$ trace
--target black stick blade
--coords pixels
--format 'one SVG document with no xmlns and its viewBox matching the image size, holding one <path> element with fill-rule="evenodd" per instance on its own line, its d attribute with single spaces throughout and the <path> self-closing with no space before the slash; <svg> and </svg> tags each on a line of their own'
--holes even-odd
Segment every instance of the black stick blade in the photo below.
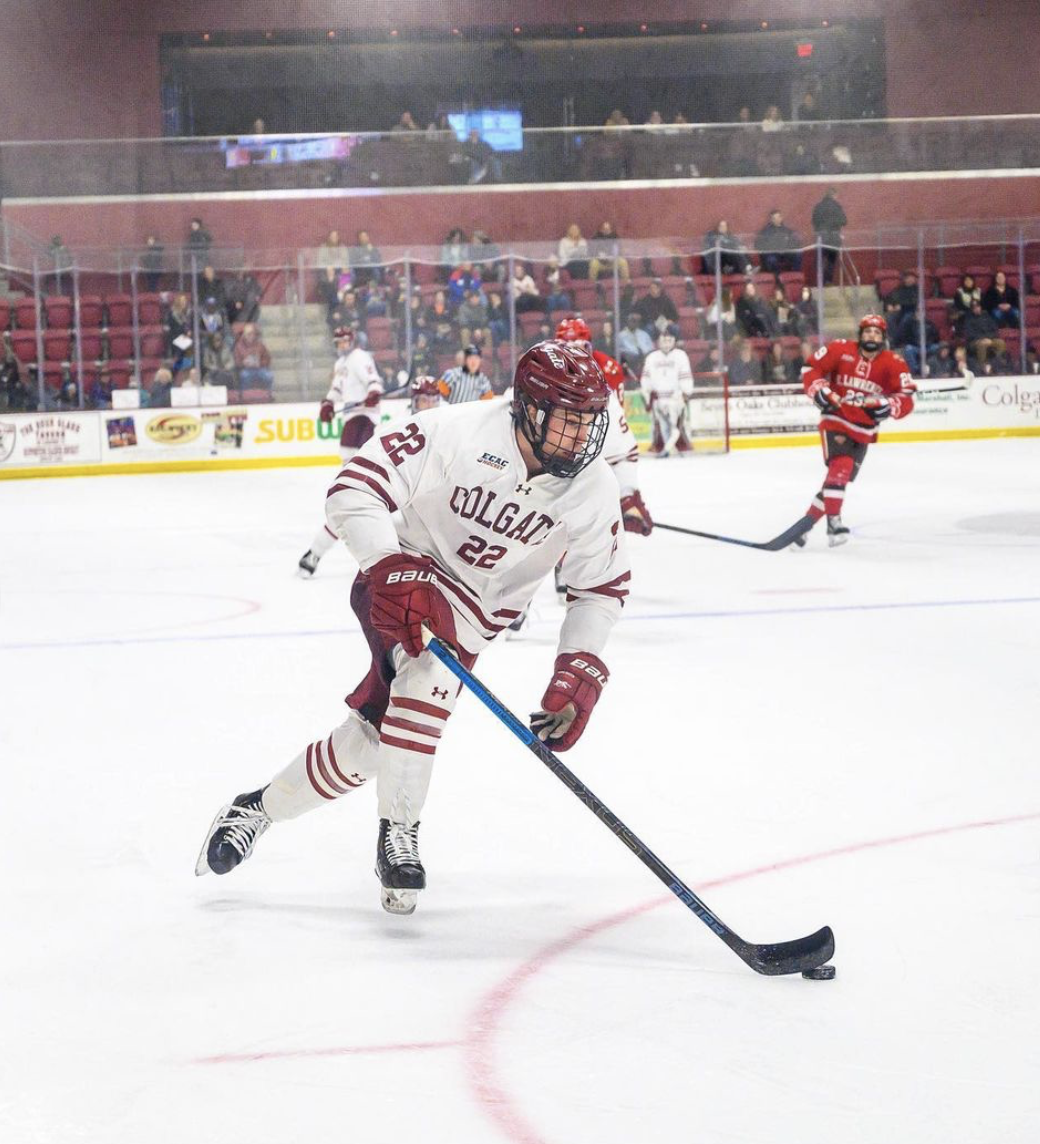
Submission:
<svg viewBox="0 0 1040 1144">
<path fill-rule="evenodd" d="M 828 925 L 807 937 L 779 943 L 756 945 L 742 942 L 743 948 L 735 948 L 735 952 L 755 971 L 764 975 L 782 975 L 799 973 L 816 968 L 832 959 L 835 948 L 834 934 Z"/>
</svg>

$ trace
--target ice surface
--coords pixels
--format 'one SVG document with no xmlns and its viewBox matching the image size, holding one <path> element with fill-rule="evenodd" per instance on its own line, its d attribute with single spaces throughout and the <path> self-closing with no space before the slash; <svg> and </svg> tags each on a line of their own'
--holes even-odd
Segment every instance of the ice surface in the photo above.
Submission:
<svg viewBox="0 0 1040 1144">
<path fill-rule="evenodd" d="M 739 932 L 753 942 L 796 937 L 829 922 L 837 932 L 836 981 L 757 978 L 691 915 L 473 699 L 463 700 L 446 733 L 422 827 L 429 887 L 412 919 L 383 915 L 372 870 L 376 831 L 373 791 L 365 790 L 266 834 L 249 863 L 225 879 L 193 877 L 196 849 L 221 803 L 264 782 L 303 745 L 343 718 L 342 699 L 366 668 L 365 646 L 345 600 L 354 570 L 344 550 L 332 552 L 312 583 L 294 578 L 295 563 L 319 521 L 328 472 L 315 469 L 0 483 L 0 855 L 0 1139 L 11 1144 L 208 1144 L 212 1142 L 630 1144 L 685 1140 L 716 1144 L 1035 1144 L 1039 1134 L 1040 773 L 1037 744 L 1040 607 L 1040 443 L 1013 441 L 884 446 L 872 452 L 846 504 L 854 541 L 830 552 L 819 528 L 803 553 L 763 554 L 663 533 L 633 539 L 634 593 L 606 654 L 613 679 L 569 765 Z M 804 510 L 823 473 L 817 451 L 779 449 L 640 465 L 647 504 L 659 520 L 756 539 L 772 537 Z M 562 611 L 547 585 L 524 635 L 485 654 L 477 674 L 520 714 L 532 710 L 546 683 Z"/>
</svg>

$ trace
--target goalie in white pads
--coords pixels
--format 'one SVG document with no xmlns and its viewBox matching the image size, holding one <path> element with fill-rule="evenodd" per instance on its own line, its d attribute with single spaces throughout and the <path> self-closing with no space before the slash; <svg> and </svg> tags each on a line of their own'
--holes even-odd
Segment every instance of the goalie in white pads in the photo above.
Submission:
<svg viewBox="0 0 1040 1144">
<path fill-rule="evenodd" d="M 338 327 L 334 333 L 337 357 L 329 390 L 320 407 L 319 420 L 330 423 L 337 411 L 344 417 L 339 450 L 345 463 L 371 438 L 380 419 L 380 403 L 383 391 L 381 379 L 372 354 L 357 345 L 354 331 L 348 327 Z M 336 538 L 325 525 L 314 537 L 308 550 L 298 561 L 299 575 L 305 578 L 313 577 L 321 558 L 334 545 Z"/>
<path fill-rule="evenodd" d="M 658 336 L 657 348 L 645 357 L 641 378 L 641 388 L 652 419 L 653 433 L 651 451 L 654 455 L 667 456 L 675 450 L 680 452 L 689 451 L 690 445 L 685 432 L 686 405 L 693 393 L 693 380 L 690 362 L 686 352 L 677 346 L 679 331 L 675 325 L 668 325 Z"/>
<path fill-rule="evenodd" d="M 556 751 L 570 749 L 578 740 L 609 677 L 601 653 L 630 589 L 617 487 L 601 454 L 607 429 L 609 390 L 590 355 L 557 340 L 532 346 L 517 363 L 513 398 L 426 410 L 369 442 L 344 467 L 327 495 L 329 527 L 346 543 L 361 568 L 350 597 L 372 653 L 367 674 L 346 700 L 353 713 L 325 737 L 311 742 L 263 788 L 239 796 L 217 815 L 204 842 L 195 872 L 227 873 L 249 856 L 257 839 L 274 822 L 294 818 L 376 779 L 379 823 L 376 866 L 385 909 L 410 914 L 426 881 L 418 849 L 418 829 L 438 745 L 460 690 L 456 678 L 423 646 L 422 625 L 454 646 L 467 667 L 528 603 L 541 580 L 562 557 L 569 592 L 552 675 L 530 724 Z"/>
</svg>

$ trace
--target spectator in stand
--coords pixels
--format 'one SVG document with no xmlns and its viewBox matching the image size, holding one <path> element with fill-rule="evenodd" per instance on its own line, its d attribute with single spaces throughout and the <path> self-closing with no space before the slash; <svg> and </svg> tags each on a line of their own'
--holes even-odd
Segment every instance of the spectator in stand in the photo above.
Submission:
<svg viewBox="0 0 1040 1144">
<path fill-rule="evenodd" d="M 328 233 L 318 248 L 315 260 L 319 283 L 323 281 L 334 281 L 338 285 L 339 276 L 348 270 L 350 263 L 349 249 L 341 242 L 339 231 L 333 228 Z"/>
<path fill-rule="evenodd" d="M 782 212 L 777 208 L 770 212 L 767 223 L 756 235 L 756 248 L 760 253 L 760 259 L 762 270 L 775 274 L 797 271 L 801 260 L 799 236 L 784 224 Z"/>
<path fill-rule="evenodd" d="M 962 334 L 972 354 L 981 367 L 985 367 L 990 353 L 1005 354 L 1006 344 L 1000 336 L 1000 330 L 994 318 L 983 310 L 981 302 L 974 301 L 970 311 L 963 323 Z"/>
<path fill-rule="evenodd" d="M 508 272 L 506 260 L 502 259 L 500 247 L 493 242 L 489 235 L 481 229 L 475 229 L 471 234 L 469 247 L 472 261 L 477 271 L 485 283 L 494 282 L 504 282 Z"/>
<path fill-rule="evenodd" d="M 795 305 L 795 310 L 798 314 L 799 324 L 806 334 L 814 334 L 818 332 L 818 312 L 816 300 L 813 296 L 810 287 L 803 285 L 800 290 L 799 298 Z"/>
<path fill-rule="evenodd" d="M 239 323 L 254 322 L 258 319 L 262 292 L 259 282 L 251 272 L 243 269 L 225 285 L 225 298 L 229 323 L 233 325 Z"/>
<path fill-rule="evenodd" d="M 918 372 L 921 364 L 920 355 L 920 339 L 923 325 L 926 359 L 936 352 L 941 341 L 941 336 L 935 324 L 927 317 L 925 312 L 919 305 L 912 314 L 904 316 L 891 336 L 891 344 L 902 351 L 902 355 L 917 376 L 923 376 Z"/>
<path fill-rule="evenodd" d="M 482 342 L 487 338 L 488 305 L 487 300 L 481 291 L 470 290 L 465 293 L 462 304 L 456 310 L 456 321 L 459 327 L 459 336 L 465 343 Z"/>
<path fill-rule="evenodd" d="M 783 130 L 784 124 L 778 106 L 774 105 L 768 105 L 764 118 L 761 124 L 762 131 L 768 133 L 775 133 Z"/>
<path fill-rule="evenodd" d="M 672 299 L 663 291 L 661 279 L 655 277 L 650 282 L 648 293 L 634 303 L 633 308 L 641 315 L 643 327 L 654 337 L 671 323 L 678 323 L 678 311 Z"/>
<path fill-rule="evenodd" d="M 775 319 L 772 309 L 758 293 L 754 283 L 747 282 L 735 307 L 738 326 L 746 338 L 762 337 L 769 338 L 776 337 L 779 332 L 776 326 Z"/>
<path fill-rule="evenodd" d="M 166 357 L 170 359 L 174 371 L 189 367 L 193 362 L 193 317 L 188 304 L 188 295 L 182 292 L 175 295 L 163 319 L 163 323 L 166 346 Z"/>
<path fill-rule="evenodd" d="M 213 243 L 212 235 L 204 225 L 202 219 L 194 216 L 190 221 L 189 230 L 185 243 L 185 247 L 189 256 L 195 256 L 198 264 L 204 262 Z"/>
<path fill-rule="evenodd" d="M 474 128 L 469 131 L 467 138 L 461 147 L 461 151 L 468 161 L 468 172 L 467 181 L 468 185 L 484 184 L 497 181 L 496 174 L 496 163 L 493 148 L 482 138 L 478 129 Z"/>
<path fill-rule="evenodd" d="M 543 341 L 554 339 L 554 331 L 552 325 L 547 321 L 540 324 L 537 330 L 532 337 L 528 339 L 525 349 Z"/>
<path fill-rule="evenodd" d="M 481 291 L 483 286 L 482 280 L 470 262 L 463 262 L 451 273 L 448 283 L 448 292 L 451 303 L 455 306 L 460 305 L 467 291 Z"/>
<path fill-rule="evenodd" d="M 395 133 L 417 132 L 420 130 L 413 117 L 410 111 L 406 110 L 402 113 L 396 125 L 390 130 Z M 412 141 L 410 139 L 405 141 Z"/>
<path fill-rule="evenodd" d="M 535 311 L 545 312 L 546 306 L 525 263 L 517 261 L 514 265 L 514 276 L 510 284 L 510 288 L 514 303 L 515 310 L 517 314 Z"/>
<path fill-rule="evenodd" d="M 451 351 L 458 342 L 458 338 L 453 313 L 447 304 L 445 292 L 439 289 L 434 296 L 434 300 L 427 312 L 427 317 L 431 333 L 431 345 L 435 353 L 443 353 Z"/>
<path fill-rule="evenodd" d="M 410 376 L 413 381 L 416 377 L 429 376 L 435 373 L 435 361 L 428 333 L 421 330 L 415 337 L 412 354 Z"/>
<path fill-rule="evenodd" d="M 973 276 L 969 274 L 965 274 L 953 297 L 951 305 L 951 320 L 954 331 L 959 335 L 962 330 L 965 317 L 970 313 L 973 302 L 982 300 L 982 293 Z"/>
<path fill-rule="evenodd" d="M 957 363 L 948 342 L 940 342 L 936 348 L 934 353 L 929 357 L 927 365 L 927 377 L 934 379 L 947 379 L 957 376 Z"/>
<path fill-rule="evenodd" d="M 389 309 L 388 289 L 374 283 L 361 289 L 359 294 L 363 316 L 362 323 L 373 317 L 387 317 Z"/>
<path fill-rule="evenodd" d="M 357 330 L 361 328 L 362 313 L 357 297 L 356 292 L 348 287 L 344 289 L 339 297 L 329 311 L 326 317 L 327 324 L 331 334 L 338 326 Z"/>
<path fill-rule="evenodd" d="M 748 385 L 757 386 L 763 384 L 763 372 L 762 363 L 755 357 L 752 345 L 745 338 L 738 338 L 733 344 L 728 370 L 730 384 L 734 386 Z"/>
<path fill-rule="evenodd" d="M 550 255 L 544 273 L 547 311 L 551 313 L 560 310 L 572 309 L 572 302 L 570 296 L 566 291 L 566 284 L 569 279 L 568 273 L 562 269 L 557 255 Z"/>
<path fill-rule="evenodd" d="M 494 291 L 489 297 L 487 320 L 487 327 L 491 336 L 492 345 L 496 347 L 509 340 L 509 311 L 505 304 L 501 293 Z"/>
<path fill-rule="evenodd" d="M 924 313 L 919 304 L 913 313 L 905 315 L 890 334 L 891 345 L 901 353 L 915 377 L 922 377 L 922 359 L 920 349 L 921 324 L 923 321 L 925 345 L 925 360 L 937 351 L 940 340 L 940 336 L 935 324 L 925 317 Z"/>
<path fill-rule="evenodd" d="M 223 333 L 226 327 L 226 312 L 214 295 L 207 295 L 199 313 L 199 325 L 206 334 Z"/>
<path fill-rule="evenodd" d="M 592 257 L 589 266 L 589 277 L 593 280 L 597 280 L 600 274 L 613 274 L 614 266 L 614 251 L 619 243 L 619 237 L 613 223 L 604 220 L 587 246 Z M 618 275 L 621 281 L 628 282 L 630 277 L 629 264 L 627 259 L 619 254 L 617 260 Z"/>
<path fill-rule="evenodd" d="M 886 310 L 886 316 L 891 313 L 898 319 L 914 313 L 920 301 L 917 276 L 913 270 L 906 270 L 903 274 L 901 284 L 893 289 L 884 299 Z M 889 324 L 893 324 L 890 319 Z"/>
<path fill-rule="evenodd" d="M 593 338 L 592 345 L 593 350 L 598 351 L 613 357 L 616 352 L 614 328 L 613 323 L 608 319 L 603 321 L 599 333 Z"/>
<path fill-rule="evenodd" d="M 97 373 L 90 386 L 87 396 L 87 403 L 89 408 L 98 409 L 111 409 L 111 399 L 112 387 L 111 380 L 106 371 Z"/>
<path fill-rule="evenodd" d="M 717 263 L 721 261 L 721 274 L 749 274 L 752 270 L 752 263 L 736 236 L 731 233 L 727 219 L 722 219 L 704 235 L 703 273 L 715 275 L 718 271 Z"/>
<path fill-rule="evenodd" d="M 352 284 L 357 288 L 382 282 L 382 255 L 378 248 L 374 246 L 367 230 L 358 230 L 356 239 L 357 245 L 349 251 L 349 264 L 352 276 Z"/>
<path fill-rule="evenodd" d="M 619 332 L 617 349 L 622 358 L 636 376 L 640 375 L 644 358 L 654 349 L 653 341 L 641 324 L 641 315 L 637 312 L 631 312 L 627 315 L 625 327 Z"/>
<path fill-rule="evenodd" d="M 1020 300 L 1018 290 L 1007 282 L 1006 273 L 998 270 L 995 275 L 993 283 L 982 295 L 982 308 L 994 318 L 999 327 L 1018 327 L 1020 323 Z"/>
<path fill-rule="evenodd" d="M 222 311 L 226 309 L 226 291 L 223 283 L 216 275 L 213 265 L 205 265 L 198 286 L 198 296 L 205 299 L 213 298 Z"/>
<path fill-rule="evenodd" d="M 734 339 L 738 334 L 737 316 L 732 297 L 732 293 L 729 287 L 723 287 L 705 313 L 704 320 L 709 338 L 716 338 L 718 325 L 721 316 L 723 341 L 728 343 Z"/>
<path fill-rule="evenodd" d="M 799 347 L 799 355 L 796 364 L 797 373 L 799 377 L 804 370 L 810 367 L 810 360 L 816 349 L 812 341 L 803 337 Z"/>
<path fill-rule="evenodd" d="M 801 337 L 805 331 L 802 325 L 800 316 L 788 300 L 785 292 L 782 287 L 777 287 L 769 304 L 773 313 L 776 330 L 780 336 L 790 336 Z"/>
<path fill-rule="evenodd" d="M 146 239 L 140 262 L 141 268 L 144 273 L 144 287 L 147 292 L 155 293 L 159 290 L 164 258 L 164 247 L 154 234 L 149 234 Z"/>
<path fill-rule="evenodd" d="M 587 279 L 589 272 L 589 250 L 587 241 L 582 235 L 581 228 L 575 223 L 571 223 L 564 237 L 560 240 L 558 248 L 558 255 L 561 266 L 566 269 L 572 279 Z"/>
<path fill-rule="evenodd" d="M 811 92 L 806 92 L 796 110 L 796 119 L 801 123 L 811 123 L 820 122 L 823 117 L 817 105 L 815 95 Z"/>
<path fill-rule="evenodd" d="M 204 336 L 201 359 L 202 363 L 202 376 L 207 384 L 234 387 L 233 358 L 222 329 Z"/>
<path fill-rule="evenodd" d="M 161 367 L 155 371 L 152 383 L 148 390 L 146 404 L 151 407 L 166 408 L 170 406 L 170 394 L 173 387 L 173 373 L 170 368 Z"/>
<path fill-rule="evenodd" d="M 824 283 L 829 284 L 833 281 L 835 268 L 842 244 L 842 231 L 848 221 L 844 210 L 838 201 L 836 187 L 828 187 L 824 195 L 814 208 L 812 214 L 812 225 L 817 238 L 822 247 Z M 806 98 L 811 99 L 811 94 L 807 94 Z"/>
<path fill-rule="evenodd" d="M 743 106 L 739 109 L 736 121 L 739 124 L 745 129 L 751 129 L 753 125 L 750 108 L 747 106 Z"/>
<path fill-rule="evenodd" d="M 272 370 L 270 353 L 263 341 L 258 329 L 253 323 L 246 323 L 234 347 L 234 367 L 238 371 L 239 388 L 263 388 L 268 390 L 272 389 L 274 378 Z"/>
<path fill-rule="evenodd" d="M 772 341 L 766 359 L 762 366 L 764 381 L 769 384 L 789 384 L 798 381 L 800 373 L 796 362 L 785 357 L 783 345 L 778 341 Z"/>
<path fill-rule="evenodd" d="M 427 310 L 423 302 L 420 285 L 414 285 L 408 303 L 408 311 L 407 324 L 410 325 L 412 337 L 415 338 L 419 332 L 429 333 L 430 327 L 427 316 Z M 402 335 L 406 324 L 402 315 L 401 325 Z"/>
<path fill-rule="evenodd" d="M 448 233 L 441 247 L 440 257 L 441 269 L 445 281 L 456 268 L 469 259 L 469 248 L 462 228 L 454 227 Z"/>
<path fill-rule="evenodd" d="M 8 345 L 4 344 L 2 350 L 4 356 L 0 368 L 0 407 L 12 412 L 30 411 L 35 408 L 35 401 L 30 408 L 28 401 L 29 393 L 21 374 L 21 363 Z"/>
</svg>

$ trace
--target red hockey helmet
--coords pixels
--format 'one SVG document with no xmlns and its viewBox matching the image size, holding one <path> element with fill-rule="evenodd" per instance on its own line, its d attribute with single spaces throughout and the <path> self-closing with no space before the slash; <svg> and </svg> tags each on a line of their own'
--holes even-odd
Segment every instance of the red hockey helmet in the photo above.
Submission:
<svg viewBox="0 0 1040 1144">
<path fill-rule="evenodd" d="M 589 352 L 571 343 L 551 340 L 537 343 L 523 354 L 517 364 L 514 377 L 513 418 L 544 470 L 553 476 L 572 478 L 593 462 L 602 450 L 607 432 L 610 391 L 599 368 Z"/>
<path fill-rule="evenodd" d="M 334 330 L 333 335 L 334 341 L 338 348 L 342 348 L 341 343 L 345 342 L 348 349 L 354 344 L 356 333 L 351 327 L 343 326 L 339 326 Z"/>
<path fill-rule="evenodd" d="M 412 382 L 410 386 L 411 412 L 417 412 L 440 405 L 442 396 L 437 380 L 431 376 L 418 376 Z"/>
<path fill-rule="evenodd" d="M 883 335 L 887 337 L 887 322 L 881 315 L 875 314 L 867 314 L 860 320 L 858 329 L 861 334 L 865 328 L 872 327 L 876 327 L 880 329 Z"/>
<path fill-rule="evenodd" d="M 558 323 L 556 331 L 556 339 L 565 342 L 583 342 L 590 343 L 592 337 L 590 327 L 581 317 L 563 319 Z"/>
</svg>

